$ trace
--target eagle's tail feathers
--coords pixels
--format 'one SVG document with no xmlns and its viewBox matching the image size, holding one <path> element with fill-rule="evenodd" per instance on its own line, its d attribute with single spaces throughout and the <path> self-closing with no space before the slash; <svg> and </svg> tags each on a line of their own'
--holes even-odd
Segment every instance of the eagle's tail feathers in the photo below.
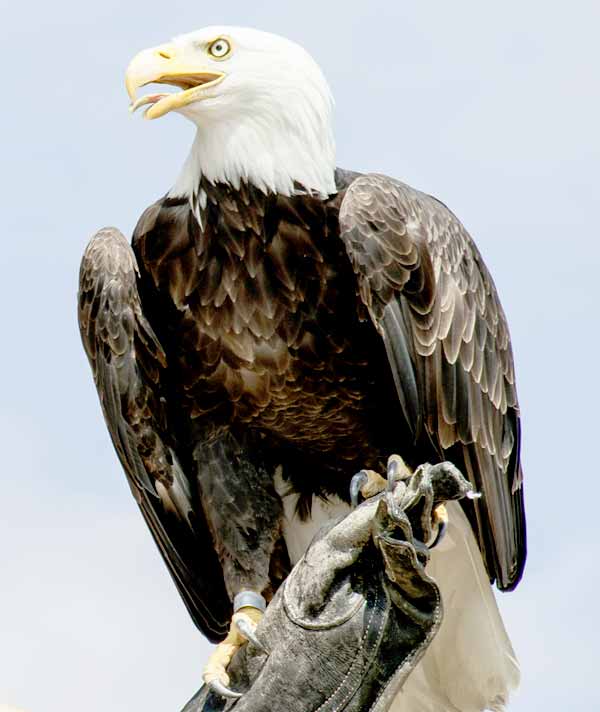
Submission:
<svg viewBox="0 0 600 712">
<path fill-rule="evenodd" d="M 433 550 L 428 570 L 440 586 L 444 607 L 444 619 L 440 630 L 420 663 L 410 676 L 391 709 L 404 712 L 501 712 L 506 708 L 510 694 L 519 684 L 520 673 L 518 663 L 501 618 L 477 544 L 466 516 L 458 503 L 452 502 L 447 504 L 450 519 L 447 535 L 439 547 Z"/>
</svg>

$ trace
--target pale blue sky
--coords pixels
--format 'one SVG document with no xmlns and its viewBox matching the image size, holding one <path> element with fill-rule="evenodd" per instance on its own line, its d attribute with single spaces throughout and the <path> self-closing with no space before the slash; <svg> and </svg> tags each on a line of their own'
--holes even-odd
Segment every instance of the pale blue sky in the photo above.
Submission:
<svg viewBox="0 0 600 712">
<path fill-rule="evenodd" d="M 134 503 L 108 439 L 76 327 L 75 298 L 79 258 L 91 233 L 109 223 L 129 234 L 143 208 L 168 189 L 186 155 L 193 131 L 180 116 L 149 123 L 128 114 L 122 74 L 133 53 L 177 34 L 216 23 L 246 25 L 283 34 L 303 44 L 324 68 L 337 101 L 338 163 L 344 167 L 385 172 L 438 196 L 458 214 L 475 238 L 497 282 L 512 330 L 524 426 L 524 450 L 530 557 L 522 586 L 499 600 L 523 668 L 523 688 L 510 709 L 516 712 L 600 709 L 596 666 L 600 655 L 595 601 L 598 594 L 597 502 L 598 332 L 600 103 L 598 99 L 600 3 L 594 1 L 485 3 L 465 0 L 427 2 L 221 1 L 219 5 L 178 0 L 81 3 L 60 0 L 50 3 L 15 3 L 3 6 L 0 51 L 4 73 L 0 119 L 2 230 L 0 308 L 2 327 L 0 425 L 2 449 L 2 514 L 0 521 L 0 701 L 21 706 L 29 712 L 161 712 L 178 709 L 198 685 L 207 645 L 191 624 Z"/>
</svg>

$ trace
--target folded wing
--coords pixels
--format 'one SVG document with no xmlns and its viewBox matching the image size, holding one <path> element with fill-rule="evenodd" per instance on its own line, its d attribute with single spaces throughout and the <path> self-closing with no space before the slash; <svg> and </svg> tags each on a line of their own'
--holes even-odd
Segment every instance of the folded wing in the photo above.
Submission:
<svg viewBox="0 0 600 712">
<path fill-rule="evenodd" d="M 490 578 L 502 589 L 512 589 L 520 580 L 526 556 L 525 522 L 520 457 L 520 429 L 512 353 L 507 323 L 493 282 L 474 243 L 456 217 L 442 203 L 399 182 L 381 175 L 366 175 L 356 179 L 347 190 L 340 209 L 341 235 L 357 276 L 360 295 L 384 341 L 404 415 L 414 434 L 415 442 L 426 437 L 443 458 L 455 462 L 483 496 L 476 502 L 467 504 L 467 513 L 475 530 Z"/>
<path fill-rule="evenodd" d="M 83 256 L 80 273 L 78 318 L 82 340 L 91 365 L 102 408 L 114 447 L 125 470 L 131 489 L 174 580 L 197 626 L 213 641 L 220 640 L 226 633 L 231 614 L 229 599 L 225 590 L 222 573 L 202 511 L 181 463 L 182 454 L 167 427 L 165 402 L 161 395 L 161 376 L 166 366 L 166 356 L 143 312 L 137 288 L 137 266 L 133 250 L 117 229 L 107 228 L 97 233 L 90 242 Z"/>
</svg>

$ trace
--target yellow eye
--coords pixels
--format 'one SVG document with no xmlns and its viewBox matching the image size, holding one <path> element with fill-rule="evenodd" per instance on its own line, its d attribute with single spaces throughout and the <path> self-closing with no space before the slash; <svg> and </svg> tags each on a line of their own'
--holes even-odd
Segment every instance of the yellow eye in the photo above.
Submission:
<svg viewBox="0 0 600 712">
<path fill-rule="evenodd" d="M 208 49 L 209 54 L 213 57 L 217 59 L 223 59 L 227 57 L 231 52 L 232 48 L 230 43 L 227 39 L 223 38 L 219 38 L 211 43 Z"/>
</svg>

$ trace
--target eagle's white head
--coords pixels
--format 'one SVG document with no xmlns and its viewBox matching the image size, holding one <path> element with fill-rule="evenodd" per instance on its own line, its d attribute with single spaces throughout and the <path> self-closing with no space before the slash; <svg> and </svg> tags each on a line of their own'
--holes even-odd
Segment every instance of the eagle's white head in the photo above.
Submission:
<svg viewBox="0 0 600 712">
<path fill-rule="evenodd" d="M 300 184 L 304 190 L 324 197 L 335 192 L 335 150 L 332 127 L 332 97 L 327 83 L 319 67 L 303 48 L 284 38 L 256 30 L 224 26 L 207 28 L 175 38 L 170 43 L 142 51 L 132 61 L 127 70 L 126 85 L 134 110 L 147 104 L 146 118 L 154 119 L 176 110 L 197 125 L 197 134 L 190 155 L 170 195 L 191 195 L 196 191 L 201 176 L 212 182 L 225 182 L 237 188 L 243 180 L 264 191 L 292 195 Z M 136 100 L 137 89 L 151 83 L 168 84 L 179 88 L 175 93 L 153 93 Z"/>
</svg>

